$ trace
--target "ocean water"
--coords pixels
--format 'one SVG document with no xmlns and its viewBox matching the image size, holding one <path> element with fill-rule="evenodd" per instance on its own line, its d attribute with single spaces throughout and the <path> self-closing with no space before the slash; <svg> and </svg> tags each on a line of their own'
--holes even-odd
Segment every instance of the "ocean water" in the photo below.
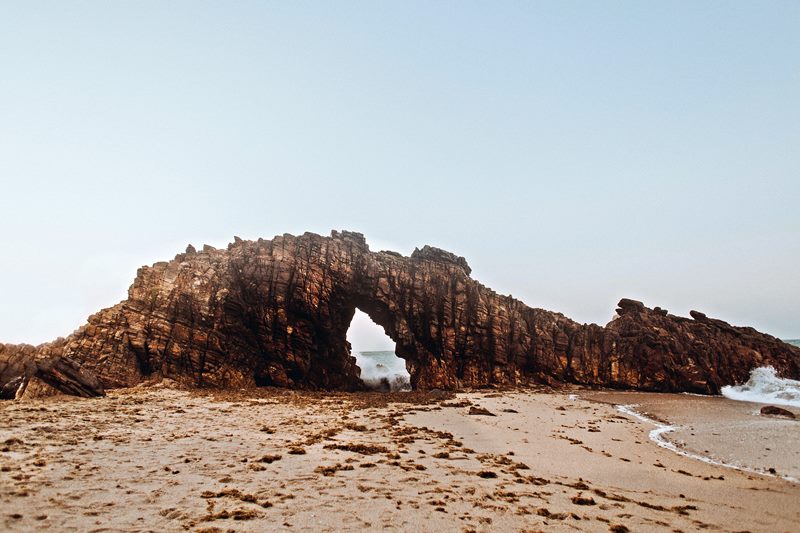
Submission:
<svg viewBox="0 0 800 533">
<path fill-rule="evenodd" d="M 394 351 L 363 351 L 355 353 L 357 364 L 361 370 L 361 379 L 369 388 L 386 392 L 393 391 L 411 391 L 410 375 L 405 366 L 405 361 L 395 355 Z"/>
<path fill-rule="evenodd" d="M 793 339 L 791 340 L 784 340 L 784 342 L 800 347 L 800 339 Z"/>
<path fill-rule="evenodd" d="M 800 381 L 779 377 L 775 369 L 771 367 L 762 367 L 751 370 L 749 381 L 740 385 L 723 387 L 721 391 L 723 396 L 734 400 L 800 407 Z"/>
</svg>

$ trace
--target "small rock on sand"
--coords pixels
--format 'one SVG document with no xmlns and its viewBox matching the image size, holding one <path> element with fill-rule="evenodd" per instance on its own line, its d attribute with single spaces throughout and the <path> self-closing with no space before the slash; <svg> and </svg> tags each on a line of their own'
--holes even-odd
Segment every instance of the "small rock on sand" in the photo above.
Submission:
<svg viewBox="0 0 800 533">
<path fill-rule="evenodd" d="M 795 414 L 788 410 L 783 408 L 771 405 L 768 405 L 761 408 L 760 412 L 762 415 L 779 416 L 794 419 L 796 418 Z"/>
</svg>

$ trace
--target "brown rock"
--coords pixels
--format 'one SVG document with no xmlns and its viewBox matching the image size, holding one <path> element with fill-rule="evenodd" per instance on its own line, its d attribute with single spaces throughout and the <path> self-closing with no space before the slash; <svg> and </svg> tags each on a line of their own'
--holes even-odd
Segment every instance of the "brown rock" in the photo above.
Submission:
<svg viewBox="0 0 800 533">
<path fill-rule="evenodd" d="M 4 400 L 15 399 L 19 390 L 22 388 L 26 380 L 24 376 L 20 375 L 15 377 L 14 377 L 9 381 L 0 389 L 0 400 Z"/>
<path fill-rule="evenodd" d="M 354 390 L 364 387 L 345 335 L 357 307 L 368 314 L 396 343 L 396 353 L 406 360 L 414 389 L 441 389 L 563 382 L 645 390 L 717 393 L 722 385 L 746 381 L 752 367 L 772 365 L 785 377 L 800 378 L 800 349 L 749 328 L 733 326 L 693 311 L 693 320 L 649 309 L 640 301 L 621 299 L 617 318 L 606 326 L 579 324 L 560 314 L 530 307 L 512 297 L 500 295 L 472 279 L 466 259 L 428 245 L 405 257 L 395 252 L 371 252 L 362 234 L 334 231 L 328 238 L 310 233 L 253 241 L 237 239 L 224 250 L 205 245 L 200 252 L 191 248 L 171 261 L 140 268 L 125 301 L 95 314 L 70 337 L 40 346 L 0 345 L 0 389 L 9 392 L 34 376 L 63 393 L 86 395 L 101 394 L 103 388 L 121 387 L 167 378 L 192 386 L 239 387 L 266 385 L 294 388 Z"/>
<path fill-rule="evenodd" d="M 486 409 L 481 407 L 471 406 L 469 409 L 468 414 L 471 415 L 493 416 L 497 416 L 495 414 Z"/>
<path fill-rule="evenodd" d="M 761 408 L 760 413 L 763 415 L 777 416 L 786 417 L 791 419 L 795 419 L 796 417 L 794 413 L 786 409 L 772 405 L 768 405 Z"/>
<path fill-rule="evenodd" d="M 13 399 L 28 396 L 47 394 L 57 392 L 86 397 L 101 396 L 105 393 L 102 383 L 90 372 L 83 372 L 75 361 L 63 355 L 63 338 L 40 346 L 0 344 L 0 399 Z"/>
<path fill-rule="evenodd" d="M 698 311 L 692 310 L 690 312 L 690 316 L 694 319 L 698 321 L 705 321 L 709 318 L 703 313 Z"/>
<path fill-rule="evenodd" d="M 618 306 L 621 310 L 620 315 L 630 312 L 641 312 L 645 310 L 645 306 L 642 302 L 625 298 L 622 298 L 618 304 Z"/>
</svg>

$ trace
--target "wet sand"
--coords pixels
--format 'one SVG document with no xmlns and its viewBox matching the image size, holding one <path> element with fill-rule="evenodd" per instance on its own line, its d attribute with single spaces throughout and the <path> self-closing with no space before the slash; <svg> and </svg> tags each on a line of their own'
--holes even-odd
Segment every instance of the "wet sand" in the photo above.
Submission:
<svg viewBox="0 0 800 533">
<path fill-rule="evenodd" d="M 717 462 L 763 474 L 780 476 L 800 482 L 800 408 L 782 406 L 796 415 L 796 419 L 760 415 L 760 409 L 764 404 L 736 401 L 721 397 L 710 397 L 691 395 L 624 392 L 603 392 L 595 394 L 582 394 L 580 397 L 614 404 L 633 405 L 635 411 L 649 418 L 678 427 L 662 434 L 663 438 L 674 444 L 679 450 Z"/>
<path fill-rule="evenodd" d="M 11 531 L 287 531 L 291 530 L 512 531 L 794 531 L 800 521 L 800 485 L 785 480 L 713 466 L 660 448 L 648 439 L 649 425 L 618 412 L 614 405 L 589 400 L 590 392 L 476 392 L 457 394 L 318 394 L 266 389 L 221 394 L 190 392 L 161 388 L 114 390 L 106 398 L 90 400 L 60 397 L 34 401 L 0 402 L 0 529 Z M 495 416 L 468 413 L 485 409 Z"/>
</svg>

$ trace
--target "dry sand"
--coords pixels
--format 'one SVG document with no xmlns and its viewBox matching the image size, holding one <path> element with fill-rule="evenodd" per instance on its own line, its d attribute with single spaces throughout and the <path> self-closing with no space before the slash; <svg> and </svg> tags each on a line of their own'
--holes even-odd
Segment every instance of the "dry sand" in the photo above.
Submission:
<svg viewBox="0 0 800 533">
<path fill-rule="evenodd" d="M 573 399 L 565 392 L 476 392 L 453 395 L 412 393 L 380 394 L 316 394 L 267 389 L 223 394 L 188 392 L 164 388 L 113 390 L 106 398 L 90 400 L 60 397 L 34 401 L 0 403 L 0 529 L 11 531 L 279 531 L 283 530 L 522 531 L 697 531 L 797 531 L 800 520 L 800 485 L 785 480 L 713 466 L 660 448 L 648 440 L 649 425 L 619 413 L 613 405 L 588 400 L 594 393 L 577 392 L 583 398 Z M 486 409 L 497 416 L 467 414 L 474 407 Z"/>
</svg>

